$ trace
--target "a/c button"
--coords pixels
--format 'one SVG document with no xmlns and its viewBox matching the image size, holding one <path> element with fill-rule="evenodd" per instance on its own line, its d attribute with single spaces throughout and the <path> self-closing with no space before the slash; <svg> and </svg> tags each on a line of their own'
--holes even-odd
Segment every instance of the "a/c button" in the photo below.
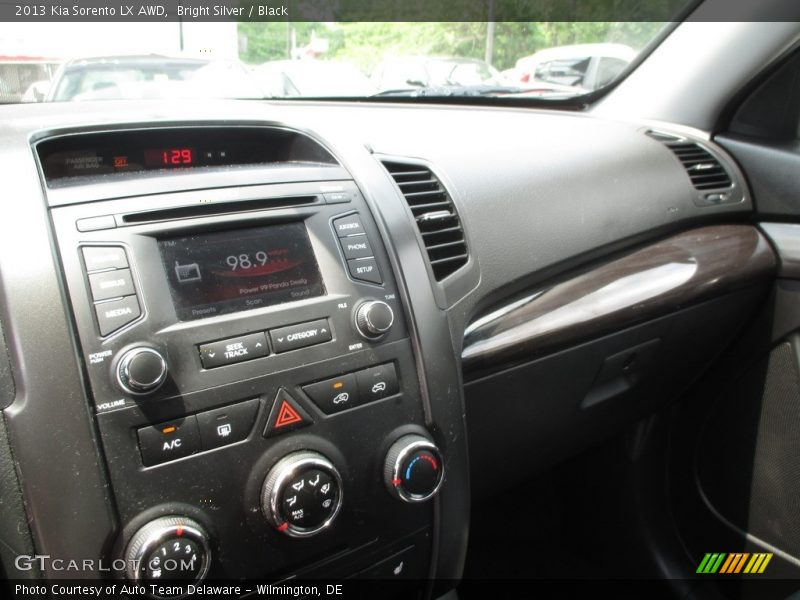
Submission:
<svg viewBox="0 0 800 600">
<path fill-rule="evenodd" d="M 185 418 L 148 427 L 142 428 L 138 430 L 139 445 L 143 463 L 147 467 L 187 456 L 200 450 L 200 439 L 195 415 L 185 417 Z"/>
</svg>

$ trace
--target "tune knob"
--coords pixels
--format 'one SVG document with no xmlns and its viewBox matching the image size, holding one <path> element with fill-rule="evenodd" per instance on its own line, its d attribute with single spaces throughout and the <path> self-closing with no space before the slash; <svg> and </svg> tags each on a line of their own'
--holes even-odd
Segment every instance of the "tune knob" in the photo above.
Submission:
<svg viewBox="0 0 800 600">
<path fill-rule="evenodd" d="M 437 446 L 431 441 L 421 435 L 411 434 L 402 437 L 395 442 L 388 451 L 384 468 L 384 480 L 387 488 L 392 495 L 401 500 L 412 503 L 426 501 L 437 493 L 443 481 L 444 466 L 441 454 Z"/>
<path fill-rule="evenodd" d="M 382 301 L 366 301 L 357 308 L 355 321 L 357 329 L 361 335 L 367 338 L 374 339 L 378 338 L 386 334 L 392 326 L 394 321 L 394 315 L 390 306 L 386 303 Z"/>
<path fill-rule="evenodd" d="M 125 352 L 117 364 L 116 375 L 119 386 L 125 391 L 131 394 L 140 395 L 150 394 L 158 389 L 165 382 L 168 372 L 167 363 L 163 356 L 154 349 L 146 347 L 137 347 Z"/>
<path fill-rule="evenodd" d="M 308 537 L 328 528 L 336 517 L 342 505 L 342 482 L 339 472 L 329 460 L 320 454 L 310 451 L 299 451 L 283 458 L 270 470 L 262 489 L 262 509 L 269 523 L 279 531 L 292 537 Z"/>
<path fill-rule="evenodd" d="M 155 583 L 166 580 L 182 581 L 187 583 L 203 581 L 208 571 L 211 558 L 208 535 L 200 524 L 189 518 L 178 516 L 165 516 L 152 521 L 139 530 L 130 541 L 125 552 L 126 564 L 126 574 L 131 581 L 140 584 Z"/>
</svg>

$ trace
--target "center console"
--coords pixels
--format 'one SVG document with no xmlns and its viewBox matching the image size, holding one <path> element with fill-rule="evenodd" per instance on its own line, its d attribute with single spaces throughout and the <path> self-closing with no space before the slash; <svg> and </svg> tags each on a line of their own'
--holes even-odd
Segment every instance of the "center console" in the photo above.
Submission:
<svg viewBox="0 0 800 600">
<path fill-rule="evenodd" d="M 426 422 L 409 319 L 380 230 L 355 182 L 322 145 L 303 133 L 268 127 L 173 128 L 53 136 L 37 145 L 79 355 L 120 524 L 109 543 L 109 559 L 124 559 L 130 581 L 228 579 L 344 578 L 358 576 L 426 578 L 429 574 L 434 512 L 431 500 L 442 484 L 447 465 Z M 240 178 L 248 185 L 224 185 Z"/>
</svg>

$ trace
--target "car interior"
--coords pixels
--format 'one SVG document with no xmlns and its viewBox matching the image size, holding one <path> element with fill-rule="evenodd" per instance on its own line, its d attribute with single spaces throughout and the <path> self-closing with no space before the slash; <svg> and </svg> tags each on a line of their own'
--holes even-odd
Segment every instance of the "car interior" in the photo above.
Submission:
<svg viewBox="0 0 800 600">
<path fill-rule="evenodd" d="M 240 586 L 232 596 L 256 595 L 256 580 L 289 589 L 302 581 L 357 586 L 362 598 L 527 597 L 539 591 L 560 598 L 570 584 L 584 595 L 614 588 L 650 598 L 788 598 L 800 573 L 800 31 L 791 2 L 740 3 L 726 22 L 708 17 L 732 10 L 726 0 L 703 0 L 674 22 L 608 86 L 574 98 L 550 99 L 467 95 L 280 100 L 186 99 L 56 102 L 0 105 L 0 162 L 3 166 L 3 215 L 0 225 L 0 557 L 7 586 L 76 580 L 139 584 L 151 598 L 185 594 L 149 586 L 163 581 Z"/>
</svg>

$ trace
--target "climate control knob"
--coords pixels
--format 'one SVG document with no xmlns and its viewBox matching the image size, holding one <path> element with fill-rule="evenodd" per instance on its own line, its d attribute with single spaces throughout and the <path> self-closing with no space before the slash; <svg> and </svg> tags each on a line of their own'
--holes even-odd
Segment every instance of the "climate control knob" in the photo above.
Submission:
<svg viewBox="0 0 800 600">
<path fill-rule="evenodd" d="M 443 480 L 444 468 L 442 456 L 437 446 L 430 440 L 420 435 L 410 434 L 402 437 L 395 442 L 388 451 L 384 467 L 384 480 L 389 493 L 403 501 L 413 503 L 426 501 L 434 496 L 438 492 Z"/>
<path fill-rule="evenodd" d="M 146 395 L 154 392 L 166 381 L 168 370 L 166 360 L 157 350 L 147 347 L 139 347 L 128 350 L 124 353 L 117 364 L 116 371 L 117 382 L 124 391 L 136 395 Z"/>
<path fill-rule="evenodd" d="M 310 451 L 299 451 L 283 458 L 271 469 L 265 480 L 262 490 L 262 509 L 269 523 L 279 531 L 292 537 L 307 537 L 318 533 L 329 527 L 336 517 L 342 505 L 342 482 L 339 472 L 329 460 L 320 454 Z"/>
<path fill-rule="evenodd" d="M 136 532 L 129 543 L 125 552 L 127 575 L 131 581 L 140 584 L 156 583 L 165 580 L 181 581 L 189 583 L 203 581 L 208 571 L 211 558 L 208 536 L 202 526 L 192 519 L 178 516 L 165 516 L 152 521 Z"/>
<path fill-rule="evenodd" d="M 390 306 L 386 303 L 382 301 L 366 301 L 357 308 L 355 320 L 357 329 L 361 335 L 367 338 L 374 339 L 378 338 L 386 334 L 392 326 L 394 321 L 394 315 Z"/>
</svg>

